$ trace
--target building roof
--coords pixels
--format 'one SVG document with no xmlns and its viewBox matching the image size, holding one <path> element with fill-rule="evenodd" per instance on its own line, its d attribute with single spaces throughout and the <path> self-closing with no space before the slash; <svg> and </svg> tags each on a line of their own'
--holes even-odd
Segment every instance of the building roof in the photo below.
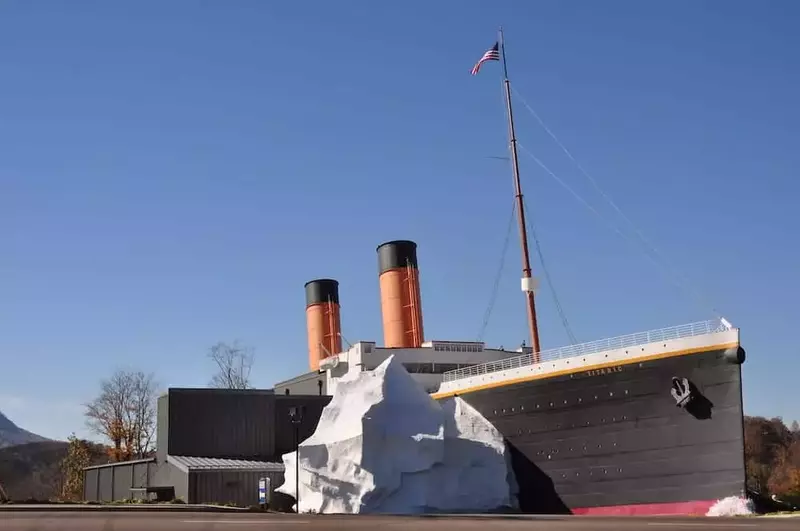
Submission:
<svg viewBox="0 0 800 531">
<path fill-rule="evenodd" d="M 181 456 L 167 455 L 167 462 L 172 464 L 178 468 L 185 472 L 194 471 L 215 471 L 219 470 L 236 471 L 248 470 L 250 471 L 281 472 L 285 471 L 283 463 L 274 463 L 263 461 L 246 460 L 236 459 L 216 458 Z"/>
<path fill-rule="evenodd" d="M 155 457 L 148 458 L 136 460 L 113 462 L 102 464 L 85 467 L 84 466 L 83 470 L 91 470 L 103 468 L 107 468 L 149 463 L 157 461 Z"/>
<path fill-rule="evenodd" d="M 165 394 L 176 393 L 187 393 L 210 394 L 228 394 L 273 395 L 275 390 L 271 388 L 267 389 L 255 388 L 241 389 L 219 388 L 204 388 L 182 387 L 170 387 Z"/>
<path fill-rule="evenodd" d="M 326 376 L 325 375 L 324 371 L 311 371 L 294 377 L 287 380 L 276 383 L 274 386 L 276 388 L 294 383 L 300 382 L 311 379 L 315 379 Z"/>
</svg>

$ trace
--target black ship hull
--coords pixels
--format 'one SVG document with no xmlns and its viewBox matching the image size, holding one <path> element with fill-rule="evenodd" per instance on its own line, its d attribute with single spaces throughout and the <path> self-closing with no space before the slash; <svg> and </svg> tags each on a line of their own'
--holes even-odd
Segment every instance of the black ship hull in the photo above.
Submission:
<svg viewBox="0 0 800 531">
<path fill-rule="evenodd" d="M 745 493 L 745 478 L 741 370 L 744 352 L 734 347 L 645 361 L 637 361 L 591 370 L 480 389 L 459 391 L 457 395 L 474 407 L 504 435 L 510 447 L 519 494 L 520 510 L 527 513 L 631 514 L 704 514 L 716 500 L 729 496 L 739 496 Z M 689 384 L 690 396 L 684 395 L 683 378 Z"/>
</svg>

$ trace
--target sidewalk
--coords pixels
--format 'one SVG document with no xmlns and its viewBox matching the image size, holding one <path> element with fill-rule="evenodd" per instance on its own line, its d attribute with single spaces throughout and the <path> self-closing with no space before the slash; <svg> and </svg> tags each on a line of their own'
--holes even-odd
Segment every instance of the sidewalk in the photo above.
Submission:
<svg viewBox="0 0 800 531">
<path fill-rule="evenodd" d="M 170 504 L 143 504 L 0 504 L 0 512 L 90 512 L 94 511 L 111 512 L 218 512 L 257 512 L 247 508 L 212 505 Z"/>
</svg>

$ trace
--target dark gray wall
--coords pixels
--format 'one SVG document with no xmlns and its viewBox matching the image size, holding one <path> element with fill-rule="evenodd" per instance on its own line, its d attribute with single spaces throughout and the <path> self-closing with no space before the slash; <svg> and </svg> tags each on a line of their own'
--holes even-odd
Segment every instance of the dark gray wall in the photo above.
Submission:
<svg viewBox="0 0 800 531">
<path fill-rule="evenodd" d="M 262 477 L 269 477 L 271 481 L 270 488 L 272 497 L 274 498 L 274 489 L 283 484 L 283 472 L 243 471 L 221 471 L 192 471 L 189 475 L 189 503 L 226 503 L 231 502 L 241 506 L 253 506 L 258 505 L 258 480 Z"/>
<path fill-rule="evenodd" d="M 136 461 L 110 464 L 84 470 L 84 500 L 89 501 L 99 501 L 106 502 L 134 498 L 131 488 L 139 488 L 149 486 L 148 480 L 152 481 L 157 464 L 153 461 Z"/>
<path fill-rule="evenodd" d="M 168 436 L 167 447 L 169 455 L 269 460 L 274 454 L 274 439 L 272 418 L 274 418 L 274 394 L 271 390 L 169 389 Z"/>
<path fill-rule="evenodd" d="M 99 474 L 98 469 L 89 469 L 84 471 L 83 479 L 84 493 L 83 499 L 86 501 L 99 501 L 97 480 Z"/>
<path fill-rule="evenodd" d="M 107 502 L 114 500 L 113 494 L 113 467 L 108 467 L 104 468 L 98 469 L 99 476 L 98 501 Z"/>
<path fill-rule="evenodd" d="M 128 466 L 112 467 L 110 469 L 112 477 L 112 483 L 113 489 L 111 497 L 112 500 L 129 499 L 133 497 L 133 493 L 131 491 L 134 468 L 133 464 Z"/>
<path fill-rule="evenodd" d="M 269 390 L 170 389 L 168 395 L 159 399 L 158 442 L 159 463 L 166 455 L 250 459 L 271 462 L 281 462 L 281 455 L 294 450 L 294 429 L 289 416 L 289 408 L 295 404 L 304 407 L 304 418 L 299 430 L 301 441 L 310 436 L 316 428 L 322 410 L 330 400 L 330 396 L 277 395 Z"/>
<path fill-rule="evenodd" d="M 294 436 L 294 428 L 289 415 L 290 408 L 294 406 L 300 406 L 304 408 L 303 418 L 298 430 L 301 442 L 313 434 L 317 426 L 323 409 L 331 400 L 331 396 L 303 396 L 291 395 L 287 396 L 275 395 L 275 416 L 274 420 L 275 430 L 275 450 L 276 454 L 273 460 L 282 463 L 281 456 L 286 453 L 294 451 L 295 447 Z"/>
<path fill-rule="evenodd" d="M 326 379 L 325 374 L 314 371 L 277 384 L 274 387 L 275 394 L 283 396 L 287 394 L 294 395 L 320 395 L 320 382 L 322 383 L 321 390 L 321 394 L 324 395 L 327 393 L 326 384 Z"/>
</svg>

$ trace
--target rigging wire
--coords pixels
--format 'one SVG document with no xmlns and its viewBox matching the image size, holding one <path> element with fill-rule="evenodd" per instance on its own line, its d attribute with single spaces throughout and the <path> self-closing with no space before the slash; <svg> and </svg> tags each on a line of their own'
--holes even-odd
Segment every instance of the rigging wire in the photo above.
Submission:
<svg viewBox="0 0 800 531">
<path fill-rule="evenodd" d="M 574 334 L 561 304 L 553 282 L 546 264 L 541 247 L 540 241 L 537 234 L 536 225 L 530 214 L 531 210 L 528 208 L 527 203 L 523 197 L 524 209 L 528 213 L 527 220 L 528 230 L 532 236 L 543 274 L 548 285 L 554 301 L 556 309 L 566 332 L 572 345 L 579 343 Z"/>
<path fill-rule="evenodd" d="M 562 179 L 559 177 L 529 150 L 518 142 L 516 146 L 534 160 L 541 168 L 553 178 L 572 195 L 588 209 L 601 219 L 610 229 L 626 239 L 631 240 L 631 237 L 627 234 L 622 232 L 617 226 L 610 222 L 596 209 L 582 197 Z M 645 256 L 658 267 L 662 269 L 662 271 L 678 288 L 686 290 L 695 297 L 698 302 L 702 302 L 702 306 L 707 307 L 710 305 L 695 292 L 688 287 L 682 284 L 671 275 L 668 267 L 660 262 L 649 253 L 645 253 Z M 711 309 L 718 318 L 722 315 L 711 305 Z"/>
<path fill-rule="evenodd" d="M 572 344 L 577 344 L 577 340 L 571 328 L 557 294 L 545 262 L 535 224 L 532 219 L 531 215 L 523 196 L 523 207 L 528 213 L 526 221 L 527 227 L 533 238 L 541 266 L 554 300 L 557 312 Z M 499 267 L 495 279 L 490 299 L 477 340 L 481 342 L 489 322 L 499 289 L 500 282 L 514 221 L 516 210 L 516 198 L 513 202 Z M 507 159 L 513 170 L 513 164 L 511 154 L 512 147 L 510 142 L 507 146 L 509 153 Z M 505 99 L 505 91 L 501 90 L 503 99 Z"/>
<path fill-rule="evenodd" d="M 481 342 L 489 323 L 499 290 L 500 283 L 510 240 L 514 222 L 516 210 L 516 200 L 512 204 L 511 213 L 509 219 L 498 268 L 497 270 L 488 304 L 484 315 L 482 324 L 476 341 Z"/>
<path fill-rule="evenodd" d="M 651 253 L 662 260 L 662 264 L 651 257 L 652 262 L 670 272 L 672 276 L 683 280 L 683 283 L 673 281 L 680 288 L 690 293 L 701 306 L 709 308 L 718 317 L 722 316 L 711 302 L 696 289 L 692 287 L 688 278 L 680 272 L 677 268 L 670 266 L 666 258 L 632 221 L 600 186 L 596 179 L 587 171 L 545 123 L 539 115 L 520 93 L 512 87 L 512 91 L 543 129 L 575 165 L 580 172 L 587 178 L 595 189 L 629 226 L 639 239 L 641 244 Z M 541 167 L 557 180 L 561 181 L 534 156 L 528 152 Z M 585 200 L 581 199 L 576 193 L 567 187 L 567 189 L 583 203 L 588 206 Z M 562 181 L 562 186 L 567 186 Z M 620 230 L 614 230 L 621 234 Z"/>
</svg>

